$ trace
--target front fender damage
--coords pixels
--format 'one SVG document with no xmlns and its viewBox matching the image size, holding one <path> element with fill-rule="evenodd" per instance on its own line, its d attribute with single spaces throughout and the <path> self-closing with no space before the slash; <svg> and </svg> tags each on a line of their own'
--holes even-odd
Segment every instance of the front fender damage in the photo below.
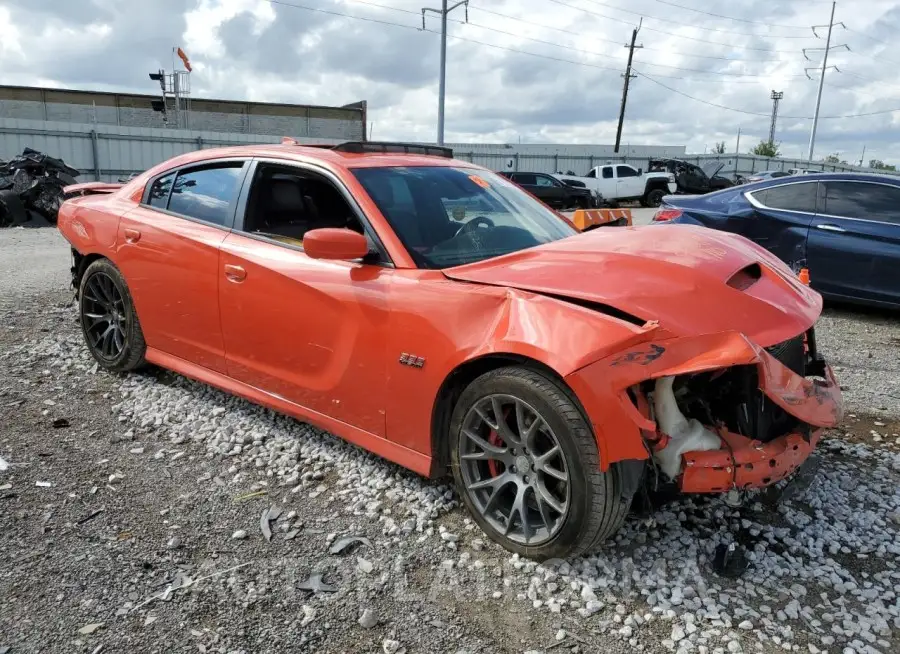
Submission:
<svg viewBox="0 0 900 654">
<path fill-rule="evenodd" d="M 653 458 L 655 464 L 685 492 L 716 492 L 729 489 L 767 486 L 788 475 L 807 458 L 820 438 L 822 428 L 837 426 L 843 415 L 841 392 L 830 368 L 816 352 L 813 329 L 795 342 L 803 349 L 803 375 L 739 332 L 726 332 L 693 337 L 646 342 L 577 370 L 565 379 L 582 400 L 597 436 L 603 470 L 616 461 Z M 691 421 L 681 414 L 664 423 L 655 404 L 649 401 L 664 379 L 682 382 L 680 403 L 693 396 L 691 385 L 704 384 L 692 405 Z M 719 393 L 727 384 L 736 386 L 734 406 L 741 402 L 764 413 L 767 420 L 777 413 L 778 421 L 723 421 L 715 414 L 715 402 L 702 393 Z M 783 433 L 754 433 L 750 427 L 761 424 L 781 429 Z M 770 403 L 762 404 L 753 398 L 758 388 Z M 753 387 L 740 388 L 740 380 L 752 380 Z M 691 435 L 693 447 L 676 439 Z M 669 446 L 675 449 L 660 457 Z M 680 434 L 666 433 L 681 428 Z"/>
</svg>

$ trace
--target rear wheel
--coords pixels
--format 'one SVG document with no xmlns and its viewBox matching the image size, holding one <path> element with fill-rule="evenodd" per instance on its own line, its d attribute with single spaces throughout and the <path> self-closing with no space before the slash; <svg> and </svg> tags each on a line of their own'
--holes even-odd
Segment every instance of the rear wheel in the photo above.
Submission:
<svg viewBox="0 0 900 654">
<path fill-rule="evenodd" d="M 91 354 L 102 367 L 115 372 L 124 372 L 140 367 L 144 362 L 146 345 L 128 288 L 119 270 L 108 259 L 98 259 L 89 265 L 82 277 L 79 292 L 79 307 L 80 321 L 86 344 Z"/>
<path fill-rule="evenodd" d="M 576 556 L 592 550 L 620 528 L 632 499 L 622 497 L 622 478 L 616 465 L 601 473 L 596 441 L 583 416 L 567 392 L 553 380 L 531 369 L 508 367 L 486 373 L 471 383 L 458 400 L 451 421 L 451 463 L 457 488 L 470 513 L 488 536 L 507 549 L 538 560 Z"/>
</svg>

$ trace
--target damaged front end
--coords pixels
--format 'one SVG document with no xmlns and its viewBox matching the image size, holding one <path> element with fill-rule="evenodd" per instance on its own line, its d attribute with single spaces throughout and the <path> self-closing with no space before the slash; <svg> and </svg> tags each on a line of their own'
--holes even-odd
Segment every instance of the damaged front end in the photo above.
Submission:
<svg viewBox="0 0 900 654">
<path fill-rule="evenodd" d="M 814 328 L 769 348 L 760 347 L 741 334 L 729 333 L 645 344 L 635 350 L 587 368 L 572 376 L 576 386 L 597 385 L 603 372 L 622 409 L 592 423 L 605 444 L 608 461 L 648 457 L 660 477 L 688 493 L 713 493 L 770 486 L 791 474 L 810 456 L 821 436 L 823 428 L 836 426 L 842 418 L 842 401 L 839 384 L 816 348 Z M 632 432 L 639 430 L 641 454 L 630 438 L 610 440 L 609 435 Z"/>
</svg>

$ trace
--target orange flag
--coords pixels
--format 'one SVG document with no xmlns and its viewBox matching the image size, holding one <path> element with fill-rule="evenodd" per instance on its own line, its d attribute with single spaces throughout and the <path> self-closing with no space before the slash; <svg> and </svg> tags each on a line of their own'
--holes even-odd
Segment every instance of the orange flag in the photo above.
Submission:
<svg viewBox="0 0 900 654">
<path fill-rule="evenodd" d="M 187 56 L 181 47 L 177 47 L 177 55 L 182 61 L 187 71 L 190 72 L 192 71 L 192 67 L 189 60 Z"/>
</svg>

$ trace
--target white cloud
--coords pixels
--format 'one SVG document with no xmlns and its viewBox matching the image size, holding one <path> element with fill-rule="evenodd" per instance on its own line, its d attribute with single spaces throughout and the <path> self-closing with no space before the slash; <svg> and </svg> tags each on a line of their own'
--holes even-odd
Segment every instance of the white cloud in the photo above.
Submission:
<svg viewBox="0 0 900 654">
<path fill-rule="evenodd" d="M 723 140 L 731 150 L 739 127 L 743 152 L 768 134 L 771 89 L 784 90 L 777 135 L 787 156 L 805 155 L 817 84 L 805 76 L 805 68 L 817 65 L 821 52 L 801 50 L 825 45 L 808 26 L 828 22 L 830 2 L 794 0 L 712 5 L 691 0 L 471 0 L 467 25 L 462 7 L 451 15 L 448 61 L 447 140 L 609 143 L 614 139 L 628 39 L 640 16 L 644 17 L 634 64 L 641 76 L 632 82 L 623 141 L 632 144 L 686 145 L 694 153 Z M 368 99 L 376 139 L 433 139 L 436 130 L 439 35 L 421 29 L 421 0 L 160 0 L 153 3 L 127 3 L 116 0 L 45 0 L 0 9 L 0 81 L 86 88 L 150 91 L 145 72 L 170 63 L 172 46 L 183 45 L 196 67 L 191 86 L 197 96 L 335 105 Z M 828 70 L 821 111 L 824 117 L 900 108 L 900 86 L 893 75 L 900 58 L 889 46 L 900 22 L 900 4 L 883 0 L 857 0 L 839 5 L 836 19 L 851 29 L 835 28 L 834 44 L 849 43 L 852 52 L 833 50 L 828 61 L 841 71 Z M 868 157 L 900 161 L 900 146 L 894 138 L 900 113 L 820 121 L 816 154 L 838 153 L 849 162 L 858 159 L 865 143 Z M 439 30 L 439 17 L 428 14 L 426 29 Z M 738 21 L 709 16 L 700 12 L 727 14 Z M 698 100 L 739 110 L 720 109 Z M 62 29 L 74 32 L 59 39 Z"/>
</svg>

